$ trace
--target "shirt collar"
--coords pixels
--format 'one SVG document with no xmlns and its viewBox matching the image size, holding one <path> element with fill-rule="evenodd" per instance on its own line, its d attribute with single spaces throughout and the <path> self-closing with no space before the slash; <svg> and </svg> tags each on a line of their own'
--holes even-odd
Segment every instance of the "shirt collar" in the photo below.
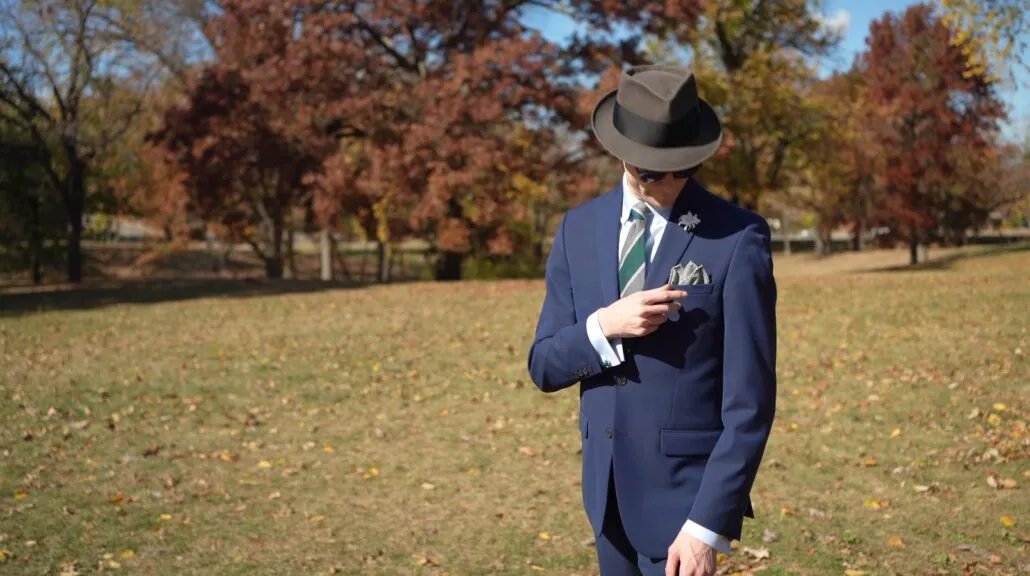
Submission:
<svg viewBox="0 0 1030 576">
<path fill-rule="evenodd" d="M 628 172 L 624 170 L 622 184 L 622 205 L 621 218 L 620 222 L 626 223 L 629 219 L 630 212 L 633 207 L 640 199 L 633 194 L 630 185 Z M 648 204 L 652 214 L 658 218 L 663 222 L 668 221 L 671 214 L 672 208 L 657 208 Z"/>
</svg>

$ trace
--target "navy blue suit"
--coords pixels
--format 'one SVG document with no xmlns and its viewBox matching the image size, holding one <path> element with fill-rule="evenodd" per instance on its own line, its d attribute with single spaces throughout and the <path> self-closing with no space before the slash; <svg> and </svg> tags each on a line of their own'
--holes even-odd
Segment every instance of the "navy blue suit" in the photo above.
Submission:
<svg viewBox="0 0 1030 576">
<path fill-rule="evenodd" d="M 618 299 L 617 265 L 622 186 L 567 212 L 558 227 L 547 264 L 545 298 L 529 355 L 529 370 L 536 387 L 549 393 L 580 384 L 580 426 L 583 445 L 582 499 L 595 536 L 601 537 L 610 500 L 616 497 L 620 521 L 630 544 L 642 556 L 662 560 L 687 519 L 729 539 L 739 539 L 744 516 L 753 517 L 750 494 L 775 416 L 776 288 L 773 276 L 769 229 L 765 220 L 720 198 L 691 179 L 676 201 L 656 253 L 646 272 L 645 290 L 663 286 L 675 264 L 692 261 L 705 267 L 713 283 L 687 287 L 682 310 L 648 336 L 624 339 L 625 362 L 605 368 L 588 337 L 586 321 L 591 314 Z M 701 220 L 690 232 L 677 225 L 678 218 L 689 211 Z"/>
</svg>

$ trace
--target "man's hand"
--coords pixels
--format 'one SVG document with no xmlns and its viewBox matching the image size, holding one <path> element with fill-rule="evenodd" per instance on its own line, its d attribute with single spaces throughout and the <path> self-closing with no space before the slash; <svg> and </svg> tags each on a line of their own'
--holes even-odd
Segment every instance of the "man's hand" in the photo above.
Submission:
<svg viewBox="0 0 1030 576">
<path fill-rule="evenodd" d="M 674 542 L 669 548 L 665 572 L 666 576 L 714 576 L 716 572 L 716 551 L 708 545 L 687 533 L 681 531 Z"/>
<path fill-rule="evenodd" d="M 675 300 L 688 296 L 686 292 L 679 290 L 673 290 L 668 284 L 655 289 L 637 292 L 627 296 L 600 310 L 597 317 L 605 338 L 641 337 L 651 333 L 667 320 L 670 312 L 678 310 L 683 306 Z"/>
</svg>

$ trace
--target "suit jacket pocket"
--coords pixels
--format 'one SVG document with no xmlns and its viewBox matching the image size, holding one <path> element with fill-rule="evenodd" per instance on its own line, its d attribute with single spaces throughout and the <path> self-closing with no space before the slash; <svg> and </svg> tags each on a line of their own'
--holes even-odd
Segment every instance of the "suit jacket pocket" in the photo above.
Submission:
<svg viewBox="0 0 1030 576">
<path fill-rule="evenodd" d="M 672 285 L 671 287 L 676 290 L 681 290 L 686 291 L 688 295 L 687 298 L 694 294 L 709 294 L 713 293 L 715 285 L 713 282 L 709 284 L 677 285 Z"/>
<path fill-rule="evenodd" d="M 661 452 L 667 456 L 709 456 L 713 450 L 721 435 L 723 429 L 691 430 L 661 429 L 660 434 Z"/>
</svg>

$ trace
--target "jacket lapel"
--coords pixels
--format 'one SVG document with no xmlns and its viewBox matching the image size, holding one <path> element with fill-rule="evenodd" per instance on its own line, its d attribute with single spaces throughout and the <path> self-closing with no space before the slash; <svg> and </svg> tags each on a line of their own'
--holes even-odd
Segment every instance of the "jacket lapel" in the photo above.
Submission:
<svg viewBox="0 0 1030 576">
<path fill-rule="evenodd" d="M 696 200 L 699 196 L 693 185 L 693 180 L 689 180 L 676 200 L 660 241 L 657 251 L 645 277 L 645 290 L 657 288 L 665 284 L 668 280 L 670 270 L 679 262 L 694 237 L 694 230 L 686 231 L 678 223 L 679 217 L 687 212 L 687 208 L 692 199 Z"/>
<path fill-rule="evenodd" d="M 602 198 L 599 204 L 599 212 L 596 227 L 597 268 L 599 272 L 599 282 L 603 299 L 602 306 L 607 306 L 618 299 L 618 245 L 619 241 L 622 191 L 621 184 Z"/>
</svg>

